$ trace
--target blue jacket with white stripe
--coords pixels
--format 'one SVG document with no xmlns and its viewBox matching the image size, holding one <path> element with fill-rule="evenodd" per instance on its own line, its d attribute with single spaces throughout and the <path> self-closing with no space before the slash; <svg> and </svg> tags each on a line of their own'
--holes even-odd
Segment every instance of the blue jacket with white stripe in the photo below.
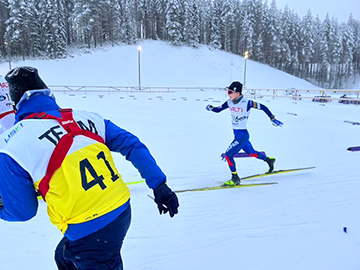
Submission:
<svg viewBox="0 0 360 270">
<path fill-rule="evenodd" d="M 0 218 L 7 221 L 25 221 L 30 219 L 36 215 L 38 207 L 38 201 L 36 192 L 30 175 L 21 166 L 5 153 L 0 153 L 0 196 L 3 202 L 2 207 L 0 204 Z M 112 123 L 110 120 L 104 120 L 106 128 L 105 139 L 105 143 L 111 151 L 120 153 L 137 168 L 142 177 L 150 188 L 154 189 L 161 183 L 166 182 L 166 176 L 159 167 L 147 148 L 136 136 Z M 21 100 L 18 105 L 15 123 L 20 121 L 32 113 L 43 112 L 60 117 L 59 108 L 50 90 L 39 90 L 34 92 L 31 96 Z M 97 230 L 102 228 L 114 220 L 129 206 L 129 201 L 126 204 L 108 213 L 100 218 L 80 224 L 70 224 L 65 234 L 70 240 L 76 240 L 86 236 Z M 11 128 L 7 132 L 11 133 Z"/>
</svg>

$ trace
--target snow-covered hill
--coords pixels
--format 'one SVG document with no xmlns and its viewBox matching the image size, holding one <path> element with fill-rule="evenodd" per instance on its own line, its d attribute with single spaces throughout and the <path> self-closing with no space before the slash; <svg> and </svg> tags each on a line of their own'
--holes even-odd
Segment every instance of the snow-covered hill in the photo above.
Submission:
<svg viewBox="0 0 360 270">
<path fill-rule="evenodd" d="M 245 61 L 243 57 L 221 51 L 214 51 L 205 46 L 196 49 L 188 47 L 175 47 L 165 42 L 145 40 L 135 45 L 130 46 L 106 47 L 95 50 L 89 54 L 85 54 L 80 51 L 74 52 L 72 57 L 60 60 L 25 61 L 12 63 L 12 67 L 23 65 L 37 66 L 41 75 L 49 85 L 114 86 L 130 86 L 137 87 L 139 83 L 138 68 L 138 44 L 143 48 L 140 55 L 141 79 L 141 86 L 147 87 L 224 87 L 234 80 L 244 81 L 244 67 Z M 252 61 L 247 59 L 246 88 L 286 89 L 290 88 L 303 89 L 319 89 L 319 88 L 303 80 L 265 65 Z M 6 74 L 9 68 L 8 63 L 0 63 L 0 74 Z"/>
</svg>

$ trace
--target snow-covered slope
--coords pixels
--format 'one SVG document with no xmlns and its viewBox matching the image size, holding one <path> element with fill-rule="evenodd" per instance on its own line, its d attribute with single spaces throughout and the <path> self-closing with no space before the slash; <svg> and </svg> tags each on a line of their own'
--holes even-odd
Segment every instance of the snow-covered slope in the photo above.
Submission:
<svg viewBox="0 0 360 270">
<path fill-rule="evenodd" d="M 221 51 L 214 51 L 205 46 L 195 49 L 188 47 L 175 47 L 164 42 L 147 40 L 131 46 L 106 47 L 94 51 L 90 54 L 75 52 L 72 57 L 60 60 L 25 61 L 12 63 L 12 67 L 23 65 L 37 66 L 41 75 L 49 85 L 114 86 L 132 86 L 137 87 L 139 82 L 138 69 L 138 44 L 143 48 L 140 55 L 141 79 L 141 86 L 146 87 L 224 87 L 234 80 L 244 81 L 244 67 L 245 61 L 243 57 Z M 251 55 L 247 62 L 246 88 L 286 89 L 290 88 L 303 89 L 318 89 L 317 87 L 303 80 L 265 65 L 251 61 Z M 0 73 L 5 75 L 9 68 L 8 63 L 1 63 L 0 68 Z"/>
</svg>

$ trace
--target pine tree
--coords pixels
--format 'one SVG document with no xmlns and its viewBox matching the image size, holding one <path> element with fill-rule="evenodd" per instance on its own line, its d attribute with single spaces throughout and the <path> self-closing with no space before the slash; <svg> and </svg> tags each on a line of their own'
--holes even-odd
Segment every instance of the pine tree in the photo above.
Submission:
<svg viewBox="0 0 360 270">
<path fill-rule="evenodd" d="M 305 73 L 301 75 L 307 79 L 310 75 L 311 77 L 314 61 L 313 55 L 314 53 L 314 41 L 315 43 L 314 36 L 314 23 L 311 11 L 309 9 L 307 13 L 304 17 L 301 23 L 301 34 L 303 38 L 303 44 L 302 51 L 303 49 L 302 55 L 302 59 L 300 59 L 300 63 L 304 65 L 303 69 L 304 67 Z"/>
<path fill-rule="evenodd" d="M 331 75 L 330 80 L 332 85 L 329 87 L 333 88 L 337 88 L 336 89 L 340 88 L 341 68 L 340 69 L 341 59 L 341 53 L 343 49 L 342 46 L 342 34 L 339 30 L 339 26 L 337 21 L 334 19 L 332 19 L 331 24 L 331 31 L 330 35 L 331 39 L 331 49 L 330 53 L 331 65 Z"/>
<path fill-rule="evenodd" d="M 253 30 L 251 21 L 250 17 L 247 12 L 245 12 L 244 17 L 241 24 L 242 32 L 241 38 L 243 46 L 242 52 L 245 53 L 245 51 L 248 51 L 250 55 L 253 55 L 253 42 L 252 44 L 253 36 Z"/>
<path fill-rule="evenodd" d="M 322 35 L 321 31 L 322 27 L 322 23 L 320 20 L 318 15 L 317 15 L 314 20 L 314 26 L 313 30 L 314 40 L 314 46 L 313 44 L 314 51 L 312 55 L 313 67 L 313 71 L 312 76 L 317 82 L 319 84 L 320 65 L 321 61 L 321 45 Z"/>
<path fill-rule="evenodd" d="M 104 14 L 103 16 L 104 18 L 103 33 L 106 40 L 110 41 L 112 46 L 115 44 L 118 32 L 119 26 L 119 21 L 118 19 L 120 15 L 120 8 L 119 1 L 115 0 L 106 0 L 104 8 Z"/>
<path fill-rule="evenodd" d="M 265 62 L 264 45 L 264 37 L 266 34 L 268 22 L 269 10 L 268 4 L 267 0 L 263 1 L 265 2 L 263 4 L 261 0 L 258 0 L 256 3 L 257 8 L 256 9 L 256 18 L 255 31 L 254 29 L 255 34 L 253 37 L 253 54 L 252 59 L 263 63 Z"/>
<path fill-rule="evenodd" d="M 279 64 L 281 57 L 282 52 L 281 37 L 280 18 L 281 13 L 278 10 L 276 4 L 276 0 L 272 0 L 269 11 L 268 24 L 267 30 L 264 36 L 265 63 L 269 64 L 275 67 L 278 62 Z"/>
<path fill-rule="evenodd" d="M 19 55 L 23 57 L 24 60 L 28 53 L 28 49 L 29 33 L 27 16 L 26 12 L 28 7 L 26 1 L 22 0 L 8 0 L 8 4 L 9 16 L 8 20 L 6 22 L 6 27 L 5 40 L 7 44 L 7 48 L 9 55 Z"/>
<path fill-rule="evenodd" d="M 189 45 L 195 48 L 199 47 L 200 31 L 200 20 L 198 7 L 196 3 L 196 0 L 189 0 L 189 1 L 184 4 L 186 4 L 185 9 L 185 20 L 184 37 L 185 41 L 189 43 Z"/>
<path fill-rule="evenodd" d="M 208 0 L 197 0 L 199 12 L 200 36 L 200 43 L 203 44 L 209 45 L 210 43 L 211 26 L 212 18 L 212 13 L 211 9 L 212 7 Z"/>
<path fill-rule="evenodd" d="M 219 0 L 215 0 L 212 4 L 211 13 L 210 35 L 210 47 L 213 49 L 220 49 L 222 48 L 221 43 L 221 16 L 222 12 L 221 8 L 222 6 L 220 1 Z"/>
<path fill-rule="evenodd" d="M 135 6 L 136 0 L 121 0 L 123 1 L 119 1 L 120 9 L 119 25 L 118 30 L 119 34 L 118 36 L 120 41 L 129 44 L 134 44 L 137 40 L 138 35 L 137 34 L 136 12 L 136 11 L 133 7 Z"/>
<path fill-rule="evenodd" d="M 357 71 L 360 75 L 360 22 L 355 20 L 352 15 L 351 13 L 348 20 L 348 25 L 352 34 L 353 38 L 354 46 L 352 52 L 352 67 L 354 71 L 354 84 L 355 82 L 356 76 L 355 76 Z"/>
<path fill-rule="evenodd" d="M 66 34 L 67 46 L 71 46 L 73 41 L 77 40 L 76 39 L 76 37 L 74 35 L 74 27 L 72 19 L 72 15 L 74 8 L 74 0 L 64 0 L 64 4 L 65 28 Z"/>
<path fill-rule="evenodd" d="M 155 26 L 156 24 L 155 31 L 156 39 L 165 40 L 167 35 L 166 28 L 166 24 L 167 4 L 168 0 L 153 0 L 155 1 L 154 5 L 155 13 Z"/>
<path fill-rule="evenodd" d="M 346 24 L 342 23 L 340 27 L 340 31 L 342 34 L 342 47 L 343 49 L 341 55 L 342 62 L 341 63 L 341 77 L 344 78 L 344 79 L 346 83 L 346 87 L 348 87 L 348 78 L 352 76 L 354 71 L 353 64 L 353 51 L 355 50 L 354 35 L 353 30 L 350 26 L 349 24 L 350 23 Z"/>
<path fill-rule="evenodd" d="M 289 73 L 299 77 L 299 61 L 302 56 L 301 48 L 303 47 L 302 40 L 300 33 L 300 20 L 297 14 L 292 11 L 286 6 L 283 14 L 283 18 L 282 22 L 283 24 L 282 28 L 284 29 L 282 40 L 286 47 L 282 51 L 287 51 L 289 47 L 290 54 L 286 54 L 286 57 L 284 61 L 281 61 L 287 63 L 285 70 Z"/>
<path fill-rule="evenodd" d="M 330 86 L 329 75 L 330 68 L 329 49 L 329 45 L 331 40 L 330 36 L 331 28 L 331 24 L 328 13 L 325 19 L 323 23 L 322 22 L 321 30 L 320 51 L 320 62 L 319 81 L 320 85 L 324 87 L 328 87 Z"/>
<path fill-rule="evenodd" d="M 46 9 L 43 0 L 30 0 L 26 2 L 28 7 L 26 11 L 27 17 L 31 19 L 28 20 L 29 36 L 29 43 L 28 48 L 29 56 L 34 57 L 39 57 L 45 56 L 45 40 L 46 42 L 45 34 L 46 28 L 44 22 L 44 18 L 46 13 Z"/>
<path fill-rule="evenodd" d="M 138 23 L 142 29 L 141 30 L 142 35 L 141 38 L 150 39 L 154 39 L 154 40 L 158 39 L 157 30 L 158 9 L 158 5 L 160 5 L 160 1 L 156 0 L 139 0 L 138 7 Z"/>
<path fill-rule="evenodd" d="M 64 10 L 65 12 L 65 5 L 64 1 L 60 0 L 47 0 L 45 7 L 46 10 L 44 22 L 45 26 L 46 49 L 46 53 L 48 57 L 53 59 L 64 58 L 68 52 L 66 47 L 67 41 L 65 17 Z"/>
<path fill-rule="evenodd" d="M 183 25 L 184 19 L 183 21 L 185 10 L 183 9 L 183 5 L 181 0 L 169 0 L 167 9 L 168 11 L 166 18 L 167 19 L 166 24 L 166 28 L 168 33 L 168 37 L 174 46 L 175 45 L 179 46 L 183 40 L 184 39 L 183 32 Z"/>
<path fill-rule="evenodd" d="M 75 26 L 78 28 L 78 33 L 82 41 L 86 43 L 90 50 L 92 42 L 93 42 L 94 47 L 97 47 L 98 43 L 101 42 L 102 34 L 102 12 L 105 4 L 104 0 L 77 0 L 74 6 L 74 14 L 73 18 Z"/>
<path fill-rule="evenodd" d="M 138 27 L 138 35 L 141 39 L 145 39 L 148 38 L 149 35 L 147 31 L 147 25 L 149 18 L 149 4 L 147 0 L 137 0 L 137 14 L 136 12 L 137 17 L 136 19 Z"/>
<path fill-rule="evenodd" d="M 4 59 L 5 58 L 7 54 L 5 41 L 4 38 L 5 33 L 6 29 L 6 25 L 5 22 L 8 18 L 8 14 L 6 4 L 5 6 L 5 1 L 0 1 L 0 59 Z"/>
<path fill-rule="evenodd" d="M 224 0 L 223 4 L 222 2 L 221 26 L 222 44 L 222 48 L 226 51 L 233 51 L 232 44 L 231 40 L 232 41 L 234 34 L 235 27 L 234 12 L 233 4 L 231 0 Z"/>
</svg>

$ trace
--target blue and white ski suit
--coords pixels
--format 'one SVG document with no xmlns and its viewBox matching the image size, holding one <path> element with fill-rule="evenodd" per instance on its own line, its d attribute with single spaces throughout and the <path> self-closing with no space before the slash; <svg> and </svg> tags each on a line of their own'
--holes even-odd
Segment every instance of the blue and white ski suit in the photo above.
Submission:
<svg viewBox="0 0 360 270">
<path fill-rule="evenodd" d="M 245 98 L 241 94 L 241 96 L 233 101 L 228 100 L 220 106 L 212 108 L 212 112 L 218 113 L 226 109 L 229 109 L 231 113 L 233 131 L 235 137 L 227 149 L 225 153 L 225 158 L 230 168 L 231 172 L 236 172 L 236 164 L 234 159 L 234 155 L 243 149 L 248 155 L 252 156 L 265 161 L 268 158 L 260 152 L 256 151 L 249 140 L 249 133 L 246 127 L 247 123 L 250 113 L 250 109 L 255 108 L 264 111 L 271 120 L 274 116 L 266 106 L 260 103 Z"/>
</svg>

